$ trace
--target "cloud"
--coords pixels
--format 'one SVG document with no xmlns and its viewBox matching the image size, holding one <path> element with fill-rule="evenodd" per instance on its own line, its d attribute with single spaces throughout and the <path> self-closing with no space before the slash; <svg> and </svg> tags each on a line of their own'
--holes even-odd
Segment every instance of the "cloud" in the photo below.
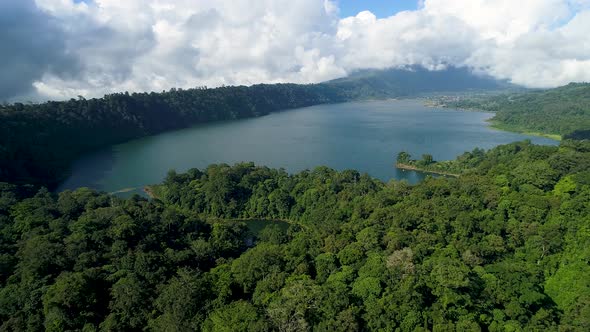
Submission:
<svg viewBox="0 0 590 332">
<path fill-rule="evenodd" d="M 64 51 L 64 33 L 59 24 L 50 16 L 39 10 L 32 1 L 24 0 L 20 1 L 0 1 L 0 40 L 2 47 L 0 54 L 0 101 L 9 99 L 15 96 L 27 95 L 33 92 L 33 82 L 40 80 L 45 73 L 52 73 L 66 78 L 77 72 L 79 64 L 76 59 Z"/>
<path fill-rule="evenodd" d="M 434 70 L 450 65 L 466 67 L 531 87 L 551 87 L 574 81 L 590 81 L 590 43 L 586 35 L 590 28 L 590 0 L 523 0 L 516 3 L 512 0 L 423 0 L 416 11 L 405 11 L 380 20 L 367 10 L 353 17 L 340 18 L 336 0 L 89 0 L 83 2 L 70 0 L 5 0 L 0 2 L 0 41 L 7 46 L 0 55 L 0 100 L 10 98 L 29 98 L 33 92 L 41 99 L 63 99 L 78 95 L 95 96 L 118 91 L 160 91 L 175 87 L 210 86 L 283 82 L 311 83 L 340 77 L 355 69 L 399 67 L 418 64 Z"/>
<path fill-rule="evenodd" d="M 403 12 L 387 19 L 377 19 L 371 12 L 361 12 L 357 16 L 344 19 L 340 21 L 337 35 L 338 41 L 346 51 L 341 58 L 342 65 L 349 70 L 366 66 L 380 68 L 418 64 L 433 69 L 445 64 L 459 64 L 463 61 L 466 54 L 476 47 L 474 43 L 478 35 L 471 29 L 467 29 L 461 21 L 454 17 L 430 15 L 424 11 L 416 12 Z"/>
<path fill-rule="evenodd" d="M 61 21 L 65 27 L 68 51 L 75 55 L 84 65 L 76 79 L 49 72 L 34 84 L 39 94 L 51 98 L 66 98 L 72 95 L 96 95 L 116 91 L 159 91 L 175 87 L 210 86 L 282 82 L 290 81 L 302 83 L 315 82 L 345 75 L 345 70 L 336 65 L 336 57 L 331 48 L 337 25 L 336 7 L 331 1 L 303 0 L 262 0 L 253 2 L 242 0 L 128 0 L 124 1 L 102 0 L 77 4 L 69 0 L 37 0 L 38 6 Z"/>
<path fill-rule="evenodd" d="M 530 87 L 553 87 L 575 81 L 590 81 L 589 63 L 590 51 L 588 38 L 584 37 L 590 29 L 590 0 L 524 0 L 518 2 L 518 8 L 513 0 L 425 0 L 417 11 L 403 12 L 388 18 L 378 19 L 369 12 L 363 12 L 354 17 L 345 18 L 340 21 L 337 35 L 346 50 L 338 60 L 348 70 L 364 66 L 379 68 L 417 64 L 434 69 L 450 65 L 465 67 Z"/>
<path fill-rule="evenodd" d="M 544 28 L 528 31 L 503 44 L 495 43 L 489 43 L 477 49 L 466 62 L 469 65 L 479 67 L 485 70 L 495 77 L 510 79 L 513 83 L 536 87 L 552 87 L 566 84 L 573 81 L 590 81 L 590 41 L 585 36 L 590 29 L 590 11 L 584 11 L 577 14 L 565 24 L 555 29 Z"/>
</svg>

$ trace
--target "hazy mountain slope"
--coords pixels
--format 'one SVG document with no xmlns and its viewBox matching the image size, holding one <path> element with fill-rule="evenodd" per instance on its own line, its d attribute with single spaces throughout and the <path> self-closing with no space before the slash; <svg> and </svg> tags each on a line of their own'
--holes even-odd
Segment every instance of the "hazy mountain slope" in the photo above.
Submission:
<svg viewBox="0 0 590 332">
<path fill-rule="evenodd" d="M 324 84 L 347 91 L 356 98 L 375 97 L 400 97 L 432 92 L 457 92 L 477 90 L 496 90 L 516 87 L 504 81 L 497 80 L 491 77 L 476 75 L 468 69 L 451 67 L 441 71 L 430 71 L 422 67 L 412 67 L 405 69 L 370 70 L 357 71 L 347 77 L 330 81 Z"/>
</svg>

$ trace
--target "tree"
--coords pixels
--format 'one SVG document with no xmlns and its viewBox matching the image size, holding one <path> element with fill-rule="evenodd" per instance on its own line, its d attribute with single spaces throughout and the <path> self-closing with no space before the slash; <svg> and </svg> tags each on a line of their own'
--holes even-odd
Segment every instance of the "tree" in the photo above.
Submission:
<svg viewBox="0 0 590 332">
<path fill-rule="evenodd" d="M 399 152 L 396 159 L 397 161 L 397 163 L 404 164 L 408 164 L 411 160 L 411 155 L 408 153 L 404 151 L 400 152 Z"/>
<path fill-rule="evenodd" d="M 209 316 L 203 326 L 203 330 L 207 332 L 248 332 L 267 331 L 269 330 L 268 325 L 258 312 L 254 306 L 245 301 L 237 301 L 213 311 Z"/>
<path fill-rule="evenodd" d="M 99 299 L 97 292 L 104 291 L 99 288 L 96 288 L 96 282 L 91 280 L 89 276 L 83 273 L 74 273 L 64 272 L 58 277 L 53 285 L 48 288 L 47 292 L 43 297 L 43 303 L 45 318 L 45 327 L 47 331 L 60 331 L 77 329 L 81 329 L 87 324 L 94 324 L 98 325 L 99 313 L 101 311 Z M 90 287 L 93 283 L 95 287 Z"/>
<path fill-rule="evenodd" d="M 422 159 L 421 161 L 424 166 L 426 166 L 430 165 L 434 162 L 433 157 L 432 155 L 428 154 L 424 154 L 422 155 Z"/>
<path fill-rule="evenodd" d="M 281 270 L 283 266 L 283 261 L 280 248 L 279 246 L 268 243 L 261 243 L 255 247 L 250 249 L 238 258 L 232 262 L 232 273 L 236 282 L 243 287 L 244 292 L 252 292 L 255 288 L 258 281 L 261 280 L 275 270 Z"/>
<path fill-rule="evenodd" d="M 139 329 L 146 325 L 149 314 L 149 307 L 144 304 L 154 301 L 150 293 L 149 285 L 143 284 L 134 273 L 129 275 L 120 279 L 112 286 L 111 293 L 111 301 L 109 305 L 110 313 L 101 325 L 101 329 L 110 330 Z"/>
<path fill-rule="evenodd" d="M 163 289 L 155 302 L 155 307 L 159 315 L 150 321 L 149 325 L 152 329 L 162 331 L 194 331 L 199 330 L 204 320 L 210 298 L 210 287 L 204 278 L 197 272 L 186 269 L 180 269 L 175 277 L 171 279 Z"/>
<path fill-rule="evenodd" d="M 307 330 L 313 323 L 312 319 L 315 315 L 321 292 L 320 288 L 307 276 L 295 276 L 288 280 L 285 286 L 280 292 L 280 296 L 271 302 L 267 309 L 267 313 L 274 326 L 280 331 L 296 331 Z"/>
</svg>

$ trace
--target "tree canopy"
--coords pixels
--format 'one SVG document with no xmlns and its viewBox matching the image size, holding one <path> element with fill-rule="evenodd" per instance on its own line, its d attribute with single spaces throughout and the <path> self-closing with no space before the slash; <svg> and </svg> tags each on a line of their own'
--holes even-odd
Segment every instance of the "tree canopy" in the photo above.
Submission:
<svg viewBox="0 0 590 332">
<path fill-rule="evenodd" d="M 324 167 L 295 174 L 246 163 L 231 166 L 222 164 L 183 173 L 170 172 L 165 181 L 153 189 L 158 197 L 150 200 L 138 196 L 123 199 L 86 189 L 56 193 L 8 184 L 0 184 L 0 330 L 169 331 L 301 331 L 339 331 L 514 330 L 573 331 L 590 329 L 590 285 L 588 281 L 590 254 L 590 143 L 564 140 L 559 147 L 538 146 L 526 141 L 480 151 L 465 160 L 470 169 L 457 178 L 430 177 L 415 186 L 396 181 L 385 183 L 354 171 L 340 172 Z M 283 219 L 291 225 L 285 230 L 273 224 L 254 235 L 248 229 L 248 219 Z"/>
</svg>

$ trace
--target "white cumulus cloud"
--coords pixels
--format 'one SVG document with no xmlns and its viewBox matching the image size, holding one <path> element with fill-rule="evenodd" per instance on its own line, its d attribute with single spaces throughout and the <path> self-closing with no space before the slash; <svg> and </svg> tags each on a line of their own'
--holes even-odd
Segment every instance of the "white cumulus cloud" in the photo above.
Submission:
<svg viewBox="0 0 590 332">
<path fill-rule="evenodd" d="M 552 87 L 575 81 L 590 81 L 590 0 L 422 0 L 417 10 L 400 12 L 390 17 L 378 18 L 368 10 L 351 17 L 340 18 L 337 0 L 118 0 L 3 0 L 0 27 L 11 27 L 0 33 L 3 44 L 17 39 L 19 47 L 0 54 L 0 63 L 7 58 L 10 65 L 0 66 L 0 86 L 11 87 L 0 94 L 0 99 L 20 99 L 32 97 L 64 99 L 78 95 L 95 96 L 118 91 L 160 91 L 175 87 L 209 86 L 285 82 L 310 83 L 341 77 L 356 69 L 399 67 L 418 64 L 434 70 L 450 66 L 462 66 L 530 87 Z M 27 74 L 19 76 L 16 68 L 27 68 Z M 47 54 L 43 58 L 32 54 Z"/>
</svg>

